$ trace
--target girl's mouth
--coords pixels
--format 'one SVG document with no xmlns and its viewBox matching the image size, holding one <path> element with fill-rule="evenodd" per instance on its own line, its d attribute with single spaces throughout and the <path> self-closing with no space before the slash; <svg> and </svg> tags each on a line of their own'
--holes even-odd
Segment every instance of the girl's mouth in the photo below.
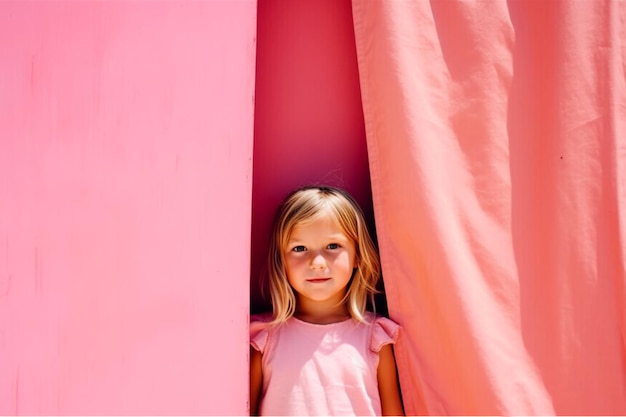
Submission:
<svg viewBox="0 0 626 417">
<path fill-rule="evenodd" d="M 315 278 L 311 279 L 307 279 L 307 282 L 314 283 L 322 283 L 327 281 L 331 279 L 329 278 Z"/>
</svg>

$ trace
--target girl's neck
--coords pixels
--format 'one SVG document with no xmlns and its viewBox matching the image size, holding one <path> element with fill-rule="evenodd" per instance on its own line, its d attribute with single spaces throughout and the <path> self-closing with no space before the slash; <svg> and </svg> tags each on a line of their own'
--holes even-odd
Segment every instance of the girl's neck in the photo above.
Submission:
<svg viewBox="0 0 626 417">
<path fill-rule="evenodd" d="M 350 315 L 345 305 L 341 305 L 325 306 L 314 303 L 310 304 L 305 302 L 299 302 L 294 315 L 298 319 L 309 323 L 318 324 L 330 324 L 340 322 L 350 318 Z"/>
<path fill-rule="evenodd" d="M 317 316 L 306 314 L 300 314 L 296 313 L 295 316 L 298 319 L 305 322 L 313 324 L 329 324 L 338 323 L 349 319 L 351 317 L 347 314 L 337 315 L 333 315 Z"/>
</svg>

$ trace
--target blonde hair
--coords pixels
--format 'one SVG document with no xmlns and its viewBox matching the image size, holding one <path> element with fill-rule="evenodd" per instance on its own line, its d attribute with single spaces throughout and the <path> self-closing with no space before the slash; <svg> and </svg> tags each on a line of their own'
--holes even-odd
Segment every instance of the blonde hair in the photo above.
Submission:
<svg viewBox="0 0 626 417">
<path fill-rule="evenodd" d="M 355 270 L 343 300 L 351 317 L 363 323 L 368 298 L 374 308 L 374 294 L 378 292 L 376 287 L 380 274 L 380 263 L 377 251 L 370 236 L 361 210 L 358 204 L 346 191 L 331 186 L 307 186 L 295 190 L 287 196 L 277 212 L 272 232 L 266 273 L 273 307 L 274 324 L 283 323 L 295 314 L 296 306 L 296 296 L 288 280 L 285 267 L 284 250 L 295 226 L 313 219 L 317 216 L 330 214 L 356 246 Z"/>
</svg>

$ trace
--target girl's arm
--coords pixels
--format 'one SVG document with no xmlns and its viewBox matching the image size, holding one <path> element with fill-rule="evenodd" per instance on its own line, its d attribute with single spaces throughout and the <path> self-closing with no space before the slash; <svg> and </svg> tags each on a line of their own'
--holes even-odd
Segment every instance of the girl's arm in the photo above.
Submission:
<svg viewBox="0 0 626 417">
<path fill-rule="evenodd" d="M 377 372 L 379 393 L 381 401 L 382 411 L 382 416 L 391 415 L 404 415 L 404 412 L 398 382 L 396 364 L 392 345 L 389 344 L 382 347 L 379 353 L 379 363 Z"/>
<path fill-rule="evenodd" d="M 250 415 L 253 416 L 258 415 L 258 408 L 263 382 L 262 371 L 262 354 L 251 346 L 250 347 Z"/>
</svg>

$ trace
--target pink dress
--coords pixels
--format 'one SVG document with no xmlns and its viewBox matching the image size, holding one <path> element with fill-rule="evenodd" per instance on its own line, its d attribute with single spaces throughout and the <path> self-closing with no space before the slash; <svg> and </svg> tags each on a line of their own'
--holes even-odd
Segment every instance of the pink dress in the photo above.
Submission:
<svg viewBox="0 0 626 417">
<path fill-rule="evenodd" d="M 366 317 L 367 323 L 360 323 L 353 319 L 325 325 L 307 323 L 292 316 L 284 325 L 268 326 L 269 315 L 253 316 L 250 327 L 250 344 L 262 354 L 263 388 L 259 411 L 261 415 L 381 415 L 381 407 L 377 381 L 378 353 L 383 345 L 397 342 L 399 326 L 391 320 L 367 312 Z"/>
</svg>

